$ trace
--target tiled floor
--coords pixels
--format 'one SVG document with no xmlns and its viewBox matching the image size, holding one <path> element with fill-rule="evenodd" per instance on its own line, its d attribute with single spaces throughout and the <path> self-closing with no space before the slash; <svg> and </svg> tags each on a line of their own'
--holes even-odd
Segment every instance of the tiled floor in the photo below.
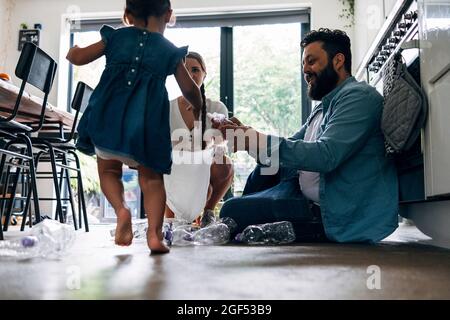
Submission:
<svg viewBox="0 0 450 320">
<path fill-rule="evenodd" d="M 131 247 L 125 248 L 116 247 L 108 232 L 114 227 L 110 225 L 93 225 L 91 233 L 77 232 L 77 240 L 69 254 L 59 261 L 53 261 L 36 259 L 22 262 L 0 260 L 0 299 L 222 299 L 427 299 L 450 299 L 450 250 L 426 246 L 426 237 L 411 226 L 403 225 L 390 237 L 378 245 L 299 244 L 284 246 L 249 246 L 229 245 L 210 247 L 173 247 L 170 254 L 162 256 L 150 256 L 144 239 L 136 239 Z M 4 235 L 8 238 L 16 237 L 18 232 L 9 231 Z"/>
</svg>

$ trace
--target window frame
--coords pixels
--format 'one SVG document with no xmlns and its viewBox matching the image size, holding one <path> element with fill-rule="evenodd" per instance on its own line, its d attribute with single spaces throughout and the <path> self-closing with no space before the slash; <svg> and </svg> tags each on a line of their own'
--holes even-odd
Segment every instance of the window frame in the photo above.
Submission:
<svg viewBox="0 0 450 320">
<path fill-rule="evenodd" d="M 306 33 L 310 30 L 310 9 L 302 7 L 266 7 L 241 9 L 240 10 L 232 9 L 223 10 L 219 12 L 205 12 L 181 11 L 176 13 L 177 20 L 176 25 L 172 28 L 217 27 L 221 27 L 220 62 L 220 99 L 225 104 L 228 109 L 230 116 L 234 114 L 234 91 L 233 58 L 233 26 L 242 26 L 264 24 L 286 23 L 299 22 L 301 30 L 300 37 L 303 38 Z M 99 30 L 103 24 L 108 24 L 114 26 L 121 26 L 121 17 L 116 14 L 112 14 L 104 17 L 65 17 L 69 24 L 70 36 L 70 47 L 74 46 L 74 33 Z M 311 101 L 307 95 L 307 85 L 302 76 L 301 89 L 301 106 L 299 106 L 302 116 L 302 124 L 304 124 L 311 111 Z M 67 90 L 67 101 L 68 111 L 70 111 L 70 104 L 72 95 L 73 77 L 73 66 L 69 64 Z M 303 52 L 301 51 L 301 60 L 303 57 Z M 298 71 L 302 74 L 302 70 Z"/>
</svg>

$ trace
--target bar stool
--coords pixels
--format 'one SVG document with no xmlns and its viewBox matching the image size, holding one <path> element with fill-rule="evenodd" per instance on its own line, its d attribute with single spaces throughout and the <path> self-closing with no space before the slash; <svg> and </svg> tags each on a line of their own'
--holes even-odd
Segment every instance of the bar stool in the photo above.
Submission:
<svg viewBox="0 0 450 320">
<path fill-rule="evenodd" d="M 73 142 L 76 137 L 76 129 L 80 115 L 84 112 L 87 107 L 93 89 L 84 83 L 79 81 L 71 104 L 71 108 L 76 111 L 70 132 L 68 132 L 62 123 L 52 123 L 46 122 L 36 138 L 31 138 L 33 145 L 43 149 L 36 155 L 36 165 L 40 162 L 51 162 L 52 172 L 37 172 L 37 175 L 42 174 L 44 175 L 51 174 L 51 177 L 42 177 L 53 179 L 58 188 L 56 192 L 56 198 L 40 198 L 41 201 L 57 201 L 57 210 L 56 215 L 60 217 L 61 222 L 66 222 L 62 210 L 63 201 L 69 201 L 71 206 L 74 225 L 75 230 L 78 230 L 77 220 L 75 210 L 74 199 L 72 189 L 70 184 L 72 178 L 70 174 L 71 171 L 76 172 L 77 188 L 77 193 L 79 201 L 78 210 L 78 215 L 79 227 L 81 228 L 84 220 L 85 231 L 88 233 L 89 229 L 84 192 L 80 160 L 76 152 L 76 148 Z M 64 183 L 66 185 L 69 197 L 62 199 L 61 194 Z M 23 230 L 26 223 L 26 214 L 24 211 L 21 229 Z M 59 174 L 59 183 L 54 179 Z M 74 162 L 75 168 L 69 165 Z M 60 173 L 56 170 L 60 167 Z M 61 210 L 58 214 L 58 209 Z"/>
<path fill-rule="evenodd" d="M 34 44 L 30 43 L 26 43 L 23 48 L 15 71 L 16 76 L 23 81 L 14 107 L 9 115 L 4 117 L 0 116 L 0 137 L 7 142 L 0 150 L 1 157 L 0 166 L 0 175 L 2 179 L 5 167 L 8 167 L 6 174 L 10 173 L 10 167 L 15 167 L 17 171 L 13 183 L 13 191 L 10 198 L 2 198 L 2 201 L 9 201 L 6 213 L 5 226 L 2 226 L 0 218 L 0 240 L 3 240 L 3 230 L 6 232 L 15 198 L 15 190 L 20 176 L 21 170 L 26 170 L 29 177 L 29 197 L 33 196 L 36 219 L 40 219 L 40 213 L 36 180 L 35 164 L 33 150 L 33 146 L 30 138 L 31 133 L 39 131 L 43 124 L 45 116 L 45 112 L 49 93 L 53 83 L 57 66 L 56 62 L 48 55 Z M 32 126 L 14 121 L 18 115 L 24 91 L 27 84 L 29 84 L 40 90 L 44 95 L 39 116 Z M 4 191 L 8 189 L 9 177 L 7 176 L 5 180 Z M 12 149 L 18 146 L 18 150 Z M 3 216 L 3 209 L 0 213 Z"/>
</svg>

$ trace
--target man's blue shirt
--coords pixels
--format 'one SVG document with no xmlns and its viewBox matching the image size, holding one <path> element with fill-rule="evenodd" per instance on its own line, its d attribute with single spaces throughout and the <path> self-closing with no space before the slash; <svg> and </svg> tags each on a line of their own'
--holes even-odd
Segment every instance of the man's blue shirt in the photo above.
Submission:
<svg viewBox="0 0 450 320">
<path fill-rule="evenodd" d="M 383 98 L 375 89 L 364 82 L 357 82 L 354 77 L 350 77 L 322 99 L 322 103 L 317 108 L 323 109 L 323 121 L 319 130 L 317 140 L 310 142 L 303 141 L 308 121 L 299 132 L 289 139 L 270 137 L 268 141 L 268 153 L 273 155 L 278 152 L 280 166 L 320 173 L 319 196 L 323 223 L 328 239 L 340 242 L 378 242 L 393 232 L 398 227 L 398 185 L 396 169 L 393 162 L 385 157 L 384 139 L 380 126 L 383 104 Z"/>
</svg>

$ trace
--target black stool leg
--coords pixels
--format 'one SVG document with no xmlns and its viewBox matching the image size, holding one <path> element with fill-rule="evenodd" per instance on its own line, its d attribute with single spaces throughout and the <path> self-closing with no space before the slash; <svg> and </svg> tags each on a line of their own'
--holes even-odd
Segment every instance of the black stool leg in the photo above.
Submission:
<svg viewBox="0 0 450 320">
<path fill-rule="evenodd" d="M 31 197 L 31 192 L 32 194 L 31 188 L 31 184 L 28 188 L 26 201 L 22 215 L 22 220 L 20 232 L 25 230 L 26 221 L 28 212 L 30 207 Z M 32 225 L 32 218 L 30 214 L 30 228 Z"/>
<path fill-rule="evenodd" d="M 37 185 L 35 161 L 34 161 L 31 141 L 29 137 L 25 135 L 21 134 L 18 136 L 20 137 L 25 141 L 27 148 L 27 155 L 31 157 L 29 161 L 30 181 L 31 186 L 33 194 L 33 199 L 35 211 L 35 216 L 37 221 L 40 221 L 41 218 L 39 204 L 39 199 L 37 189 Z"/>
<path fill-rule="evenodd" d="M 3 178 L 3 176 L 5 165 L 7 166 L 6 171 L 5 182 L 2 197 L 2 203 L 0 208 L 1 212 L 0 213 L 3 214 L 5 210 L 6 201 L 7 199 L 6 197 L 8 189 L 9 183 L 10 170 L 10 166 L 6 164 L 6 159 L 7 155 L 6 154 L 2 154 L 2 158 L 0 164 L 0 173 Z M 12 141 L 8 141 L 4 146 L 4 150 L 9 150 L 9 148 L 12 144 Z"/>
<path fill-rule="evenodd" d="M 6 161 L 6 154 L 2 154 L 2 157 L 0 163 L 0 172 L 1 176 L 3 174 Z"/>
<path fill-rule="evenodd" d="M 5 181 L 4 188 L 2 196 L 2 202 L 0 210 L 3 215 L 5 212 L 6 205 L 7 201 L 7 195 L 9 187 L 10 171 L 11 168 L 8 164 L 5 174 Z"/>
<path fill-rule="evenodd" d="M 27 193 L 27 197 L 25 203 L 24 209 L 22 215 L 22 220 L 20 232 L 25 230 L 26 221 L 28 212 L 29 212 L 30 225 L 29 223 L 30 228 L 32 228 L 32 216 L 30 208 L 32 190 L 30 173 L 28 170 L 28 182 L 27 186 L 28 188 Z M 38 166 L 40 157 L 43 152 L 42 151 L 36 156 L 35 163 L 36 167 Z"/>
<path fill-rule="evenodd" d="M 56 214 L 60 216 L 59 217 L 61 223 L 64 223 L 64 219 L 62 209 L 62 202 L 60 193 L 60 189 L 57 174 L 58 173 L 56 165 L 55 155 L 54 150 L 51 144 L 49 143 L 45 143 L 45 144 L 48 148 L 48 152 L 50 157 L 54 186 L 56 197 L 57 204 L 56 209 Z"/>
<path fill-rule="evenodd" d="M 63 221 L 66 222 L 66 216 L 64 216 L 64 213 L 62 209 L 63 207 L 63 203 L 64 201 L 62 199 L 64 195 L 63 196 L 63 191 L 64 179 L 65 169 L 61 167 L 59 181 L 58 187 L 59 185 L 59 190 L 61 198 L 61 208 L 63 216 Z M 55 160 L 56 162 L 56 157 Z"/>
<path fill-rule="evenodd" d="M 5 205 L 6 200 L 6 196 L 9 183 L 9 176 L 10 166 L 7 166 L 7 170 L 5 179 L 5 183 L 4 187 L 3 194 L 2 202 L 0 208 L 0 240 L 4 240 L 3 231 L 3 224 L 2 222 Z M 7 155 L 3 153 L 1 158 L 0 165 L 0 178 L 4 177 L 3 176 L 6 160 Z M 10 141 L 5 144 L 4 149 L 8 150 L 10 145 L 12 145 Z"/>
<path fill-rule="evenodd" d="M 70 171 L 69 169 L 65 169 L 65 174 L 66 172 L 65 178 L 66 176 L 66 182 L 69 194 L 69 200 L 71 205 L 73 221 L 74 221 L 74 226 L 75 230 L 78 230 L 76 217 L 75 206 L 73 198 L 73 193 L 71 187 L 71 180 Z M 63 164 L 67 166 L 69 165 L 66 153 L 62 155 L 63 159 Z"/>
<path fill-rule="evenodd" d="M 30 174 L 30 172 L 28 172 L 28 185 L 27 196 L 24 208 L 22 215 L 21 231 L 24 231 L 26 223 L 27 215 L 29 212 L 29 227 L 32 228 L 32 214 L 30 208 L 32 190 Z M 36 157 L 35 163 L 36 167 L 38 166 L 40 157 L 43 153 L 42 150 Z"/>
<path fill-rule="evenodd" d="M 6 180 L 6 175 L 5 178 L 5 183 L 4 183 L 2 195 L 0 209 L 0 217 L 4 211 L 4 204 L 6 200 L 6 195 L 8 187 L 8 183 Z M 1 160 L 0 163 L 0 181 L 2 181 L 4 172 L 4 169 L 6 161 L 6 154 L 2 154 Z"/>
<path fill-rule="evenodd" d="M 85 201 L 83 184 L 82 180 L 81 167 L 79 159 L 77 154 L 73 151 L 69 151 L 69 153 L 73 155 L 75 159 L 78 172 L 77 173 L 78 194 L 80 200 L 80 204 L 82 209 L 83 214 L 83 218 L 86 232 L 89 232 L 89 228 L 87 214 L 86 205 Z M 80 228 L 81 226 L 81 218 L 80 220 Z"/>
<path fill-rule="evenodd" d="M 2 228 L 3 230 L 2 224 L 2 220 L 1 222 L 2 218 L 2 216 L 0 213 L 0 240 L 4 240 L 3 232 Z"/>
<path fill-rule="evenodd" d="M 32 228 L 33 224 L 33 220 L 32 213 L 30 209 L 30 204 L 32 192 L 32 187 L 31 174 L 29 171 L 29 179 L 28 184 L 29 184 L 27 197 L 24 211 L 22 217 L 23 218 L 21 227 L 21 231 L 24 231 L 26 223 L 27 212 L 29 215 L 29 227 Z M 40 151 L 37 155 L 35 159 L 35 164 L 36 168 L 37 168 L 39 164 L 40 158 L 44 153 L 44 151 Z"/>
<path fill-rule="evenodd" d="M 8 204 L 6 208 L 6 215 L 4 211 L 4 204 L 6 201 L 2 204 L 2 210 L 4 213 L 5 218 L 5 222 L 3 226 L 3 231 L 8 231 L 10 220 L 12 213 L 13 208 L 15 201 L 17 188 L 20 177 L 20 176 L 22 169 L 21 167 L 23 163 L 23 159 L 19 157 L 18 163 L 18 167 L 17 167 L 15 175 L 13 179 L 13 183 L 10 196 L 7 198 L 9 199 Z M 6 180 L 6 184 L 7 188 L 5 189 L 3 194 L 4 198 L 4 200 L 6 200 L 5 195 L 5 191 L 7 190 L 9 183 L 9 178 L 11 174 L 10 170 L 10 166 L 8 166 Z M 26 149 L 22 149 L 20 153 L 26 153 Z M 15 143 L 12 140 L 11 143 L 8 147 L 8 148 Z"/>
<path fill-rule="evenodd" d="M 21 172 L 21 168 L 17 166 L 16 174 L 13 181 L 13 187 L 12 185 L 11 195 L 9 198 L 8 204 L 5 217 L 5 223 L 3 227 L 3 231 L 8 231 L 8 229 L 13 208 L 15 200 L 18 182 L 19 182 Z M 18 163 L 20 165 L 22 165 L 24 159 L 20 159 Z"/>
</svg>

